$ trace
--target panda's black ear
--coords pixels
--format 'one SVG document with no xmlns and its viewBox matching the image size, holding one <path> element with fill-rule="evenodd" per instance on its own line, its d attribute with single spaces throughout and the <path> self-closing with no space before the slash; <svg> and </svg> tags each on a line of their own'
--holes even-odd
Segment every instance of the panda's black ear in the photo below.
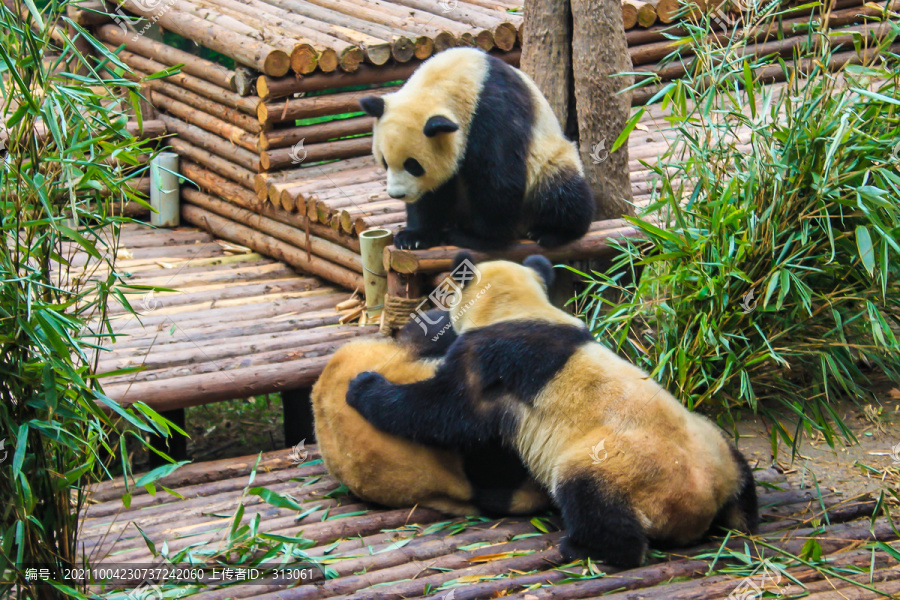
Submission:
<svg viewBox="0 0 900 600">
<path fill-rule="evenodd" d="M 523 265 L 536 271 L 544 281 L 547 289 L 549 290 L 552 286 L 555 279 L 555 275 L 552 264 L 545 256 L 535 254 L 528 257 L 523 261 Z"/>
<path fill-rule="evenodd" d="M 429 118 L 425 124 L 423 131 L 426 137 L 433 137 L 440 133 L 451 133 L 456 131 L 459 129 L 459 125 L 448 118 L 440 115 L 436 115 Z"/>
<path fill-rule="evenodd" d="M 376 96 L 365 96 L 359 100 L 360 107 L 370 116 L 380 118 L 384 113 L 385 103 L 383 98 Z"/>
<path fill-rule="evenodd" d="M 451 278 L 463 285 L 472 279 L 471 274 L 471 268 L 475 266 L 476 260 L 473 254 L 465 250 L 459 252 L 454 258 L 451 271 Z"/>
</svg>

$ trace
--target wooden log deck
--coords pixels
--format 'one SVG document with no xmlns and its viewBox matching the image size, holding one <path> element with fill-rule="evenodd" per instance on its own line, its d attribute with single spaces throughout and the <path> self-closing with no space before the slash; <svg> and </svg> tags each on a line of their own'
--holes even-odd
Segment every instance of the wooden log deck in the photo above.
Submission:
<svg viewBox="0 0 900 600">
<path fill-rule="evenodd" d="M 122 305 L 111 305 L 111 322 L 116 338 L 99 357 L 98 374 L 136 367 L 138 371 L 103 378 L 106 394 L 124 405 L 142 401 L 159 410 L 166 411 L 217 401 L 309 387 L 317 377 L 330 355 L 341 343 L 360 336 L 375 335 L 375 328 L 343 323 L 351 311 L 338 311 L 335 307 L 350 297 L 352 290 L 340 289 L 311 276 L 299 274 L 285 264 L 190 228 L 156 229 L 131 223 L 123 228 L 119 241 L 117 267 L 126 274 L 127 284 L 162 287 L 174 291 L 129 293 L 128 300 L 139 316 L 129 315 Z"/>
<path fill-rule="evenodd" d="M 97 485 L 83 514 L 81 541 L 83 554 L 96 566 L 162 563 L 163 557 L 153 555 L 143 535 L 160 551 L 211 566 L 238 566 L 281 544 L 298 543 L 303 555 L 325 566 L 328 576 L 315 567 L 308 580 L 289 582 L 229 580 L 229 586 L 183 587 L 179 598 L 285 600 L 315 599 L 394 600 L 417 597 L 470 600 L 504 597 L 519 600 L 595 598 L 638 600 L 797 597 L 826 600 L 896 597 L 900 590 L 900 570 L 885 546 L 875 547 L 874 540 L 888 544 L 895 556 L 900 544 L 889 518 L 874 515 L 877 503 L 869 497 L 846 498 L 839 494 L 800 488 L 772 468 L 755 471 L 763 520 L 758 536 L 733 536 L 723 548 L 719 537 L 690 548 L 652 552 L 647 566 L 623 571 L 598 563 L 563 563 L 558 550 L 560 521 L 556 514 L 530 518 L 456 518 L 417 508 L 387 509 L 365 504 L 352 497 L 325 470 L 313 446 L 301 453 L 271 452 L 259 457 L 252 456 L 184 466 L 160 482 L 178 494 L 151 494 L 134 487 L 130 508 L 122 508 L 123 481 L 116 480 Z M 767 575 L 727 572 L 737 564 L 730 552 L 760 554 L 787 567 Z M 817 559 L 790 562 L 787 555 L 804 556 L 812 542 L 819 545 L 829 573 L 810 567 Z M 259 535 L 256 546 L 238 534 L 240 525 L 252 525 Z M 263 501 L 263 495 L 276 499 L 282 508 Z"/>
</svg>

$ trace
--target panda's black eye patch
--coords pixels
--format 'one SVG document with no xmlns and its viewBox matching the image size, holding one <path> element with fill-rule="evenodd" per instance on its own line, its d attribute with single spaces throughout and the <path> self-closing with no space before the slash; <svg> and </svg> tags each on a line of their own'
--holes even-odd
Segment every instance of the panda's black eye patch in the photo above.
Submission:
<svg viewBox="0 0 900 600">
<path fill-rule="evenodd" d="M 425 174 L 425 170 L 418 161 L 412 158 L 408 158 L 404 163 L 405 170 L 415 177 L 419 177 Z"/>
</svg>

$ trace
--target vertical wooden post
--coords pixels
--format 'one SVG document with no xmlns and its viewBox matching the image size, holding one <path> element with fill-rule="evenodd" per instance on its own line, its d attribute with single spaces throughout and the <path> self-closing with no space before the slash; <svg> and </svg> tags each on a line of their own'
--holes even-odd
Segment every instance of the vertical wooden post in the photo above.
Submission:
<svg viewBox="0 0 900 600">
<path fill-rule="evenodd" d="M 172 430 L 170 437 L 166 438 L 159 436 L 152 436 L 150 442 L 153 447 L 166 454 L 174 460 L 178 461 L 187 459 L 187 438 Z M 160 411 L 159 414 L 173 423 L 183 430 L 185 430 L 185 408 L 166 411 Z M 151 469 L 168 463 L 155 453 L 151 452 L 150 457 Z"/>
<path fill-rule="evenodd" d="M 617 94 L 631 84 L 631 77 L 612 76 L 632 70 L 625 38 L 620 0 L 526 0 L 524 38 L 521 62 L 522 70 L 532 78 L 549 101 L 567 137 L 577 143 L 587 179 L 594 193 L 597 219 L 619 218 L 624 214 L 633 214 L 631 182 L 629 176 L 627 143 L 614 153 L 608 152 L 630 116 L 631 94 Z"/>
<path fill-rule="evenodd" d="M 173 152 L 161 152 L 152 159 L 150 171 L 151 177 L 150 202 L 155 212 L 151 212 L 151 224 L 160 227 L 174 227 L 179 225 L 180 219 L 179 199 L 180 193 L 178 182 L 178 155 Z"/>
<path fill-rule="evenodd" d="M 587 180 L 594 192 L 597 211 L 594 218 L 609 219 L 634 214 L 628 160 L 628 144 L 624 144 L 615 152 L 610 152 L 613 143 L 624 128 L 631 112 L 631 93 L 618 93 L 632 84 L 632 76 L 614 76 L 619 73 L 630 72 L 632 67 L 624 32 L 620 0 L 571 0 L 573 31 L 572 48 L 575 100 L 579 133 L 578 142 Z"/>
<path fill-rule="evenodd" d="M 307 444 L 315 442 L 314 421 L 310 397 L 311 393 L 311 387 L 281 391 L 283 410 L 285 447 L 292 447 L 304 440 Z"/>
</svg>

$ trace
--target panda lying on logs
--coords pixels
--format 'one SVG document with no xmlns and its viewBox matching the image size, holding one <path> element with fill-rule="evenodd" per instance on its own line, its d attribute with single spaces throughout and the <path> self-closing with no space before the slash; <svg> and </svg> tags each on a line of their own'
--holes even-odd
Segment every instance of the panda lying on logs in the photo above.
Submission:
<svg viewBox="0 0 900 600">
<path fill-rule="evenodd" d="M 546 295 L 554 272 L 544 257 L 532 256 L 522 266 L 505 260 L 478 264 L 479 277 L 464 284 L 461 300 L 451 312 L 454 328 L 460 335 L 432 377 L 414 383 L 394 384 L 377 373 L 363 373 L 351 382 L 346 401 L 380 430 L 422 444 L 468 448 L 482 439 L 499 436 L 515 447 L 533 476 L 548 490 L 561 511 L 568 533 L 560 548 L 566 560 L 590 556 L 620 567 L 635 567 L 643 562 L 649 541 L 681 546 L 701 539 L 713 526 L 753 531 L 759 520 L 753 476 L 747 462 L 709 419 L 689 411 L 645 373 L 595 341 L 581 321 L 550 304 Z M 472 256 L 461 252 L 453 268 Z"/>
<path fill-rule="evenodd" d="M 583 167 L 574 145 L 565 138 L 551 107 L 533 82 L 519 70 L 477 49 L 449 49 L 425 61 L 396 93 L 361 98 L 361 108 L 376 119 L 373 131 L 373 155 L 387 171 L 387 194 L 407 203 L 407 228 L 395 235 L 394 246 L 407 249 L 449 244 L 480 250 L 500 249 L 525 236 L 546 247 L 555 247 L 580 238 L 588 231 L 595 209 L 591 191 L 583 175 Z"/>
<path fill-rule="evenodd" d="M 428 316 L 435 330 L 423 333 L 416 324 L 410 324 L 401 332 L 398 343 L 388 338 L 353 341 L 342 346 L 332 357 L 314 387 L 311 396 L 314 414 L 316 439 L 327 470 L 361 499 L 392 507 L 424 506 L 455 515 L 496 514 L 530 514 L 550 507 L 549 498 L 530 476 L 515 452 L 503 447 L 499 437 L 483 440 L 464 453 L 448 449 L 431 448 L 377 431 L 346 403 L 347 388 L 351 380 L 363 371 L 373 371 L 400 385 L 433 378 L 442 356 L 457 335 L 450 329 L 431 341 L 449 320 L 448 312 L 432 311 Z"/>
</svg>

